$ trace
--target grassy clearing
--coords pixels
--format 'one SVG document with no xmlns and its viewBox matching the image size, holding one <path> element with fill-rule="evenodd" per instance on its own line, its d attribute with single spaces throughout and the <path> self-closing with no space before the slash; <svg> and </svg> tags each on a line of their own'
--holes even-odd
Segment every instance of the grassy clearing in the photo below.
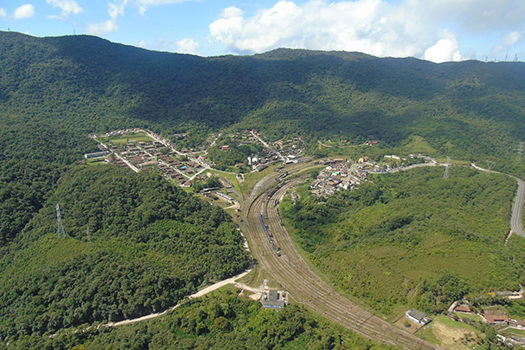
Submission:
<svg viewBox="0 0 525 350">
<path fill-rule="evenodd" d="M 107 164 L 104 162 L 104 158 L 100 158 L 96 159 L 88 159 L 86 160 L 86 164 L 91 166 L 92 165 L 96 165 Z"/>
<path fill-rule="evenodd" d="M 238 181 L 235 174 L 213 169 L 214 170 L 209 170 L 216 176 L 221 177 L 226 179 L 234 186 L 232 187 L 242 195 L 242 192 Z"/>
<path fill-rule="evenodd" d="M 405 152 L 410 153 L 422 153 L 427 155 L 432 156 L 439 154 L 423 137 L 416 135 L 411 135 L 406 141 L 407 143 L 400 148 Z"/>
<path fill-rule="evenodd" d="M 473 313 L 469 313 L 455 312 L 455 314 L 458 318 L 463 319 L 468 319 L 472 321 L 483 322 L 483 318 L 482 317 L 478 315 Z"/>
<path fill-rule="evenodd" d="M 470 349 L 478 343 L 480 339 L 484 337 L 476 328 L 460 322 L 453 320 L 446 316 L 438 316 L 427 326 L 421 329 L 417 334 L 419 336 L 424 339 L 439 345 L 445 346 L 447 349 L 456 350 Z"/>
<path fill-rule="evenodd" d="M 144 133 L 138 133 L 136 134 L 131 134 L 121 135 L 110 137 L 104 137 L 99 139 L 103 142 L 111 142 L 112 144 L 119 145 L 124 145 L 128 143 L 129 142 L 153 142 L 154 140 L 148 135 Z"/>
<path fill-rule="evenodd" d="M 501 332 L 503 335 L 508 336 L 515 335 L 513 336 L 524 337 L 525 339 L 525 330 L 516 329 L 510 328 L 507 329 Z"/>
<path fill-rule="evenodd" d="M 241 193 L 247 198 L 250 194 L 254 186 L 264 177 L 275 172 L 277 168 L 282 164 L 278 163 L 272 165 L 260 172 L 252 172 L 245 175 L 245 180 L 240 186 Z"/>
</svg>

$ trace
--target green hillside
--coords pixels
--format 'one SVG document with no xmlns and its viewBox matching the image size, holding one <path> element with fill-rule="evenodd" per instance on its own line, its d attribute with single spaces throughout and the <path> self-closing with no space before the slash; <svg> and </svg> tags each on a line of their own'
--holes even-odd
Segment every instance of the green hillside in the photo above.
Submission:
<svg viewBox="0 0 525 350">
<path fill-rule="evenodd" d="M 374 176 L 371 183 L 365 183 L 356 190 L 339 192 L 322 204 L 315 198 L 308 195 L 295 205 L 289 200 L 282 204 L 282 214 L 307 258 L 332 282 L 343 292 L 362 300 L 375 310 L 389 317 L 397 317 L 408 308 L 415 307 L 428 312 L 437 313 L 445 311 L 453 301 L 467 295 L 471 301 L 494 290 L 519 290 L 519 284 L 525 283 L 525 242 L 519 237 L 510 241 L 508 247 L 504 244 L 509 228 L 510 208 L 516 186 L 515 181 L 505 176 L 482 173 L 464 167 L 452 167 L 449 179 L 443 179 L 443 168 L 424 168 L 392 174 Z"/>
<path fill-rule="evenodd" d="M 70 349 L 77 345 L 87 349 L 165 349 L 293 349 L 391 349 L 392 347 L 375 343 L 332 323 L 318 317 L 299 306 L 293 305 L 279 312 L 261 308 L 260 303 L 239 298 L 234 289 L 223 289 L 201 299 L 194 300 L 184 305 L 169 315 L 159 319 L 115 328 L 91 329 L 87 332 L 71 333 L 63 333 L 53 338 L 47 338 L 36 336 L 27 336 L 12 344 L 19 348 L 39 348 Z"/>
<path fill-rule="evenodd" d="M 64 176 L 55 192 L 14 243 L 4 248 L 0 263 L 0 339 L 15 339 L 24 335 L 53 333 L 61 329 L 96 322 L 118 321 L 164 310 L 180 301 L 183 297 L 196 291 L 198 287 L 239 273 L 249 266 L 250 260 L 243 249 L 240 236 L 227 214 L 217 207 L 211 206 L 188 194 L 156 175 L 145 173 L 136 174 L 113 166 L 100 165 L 76 168 Z M 56 202 L 60 204 L 66 238 L 58 239 L 55 209 Z"/>
</svg>

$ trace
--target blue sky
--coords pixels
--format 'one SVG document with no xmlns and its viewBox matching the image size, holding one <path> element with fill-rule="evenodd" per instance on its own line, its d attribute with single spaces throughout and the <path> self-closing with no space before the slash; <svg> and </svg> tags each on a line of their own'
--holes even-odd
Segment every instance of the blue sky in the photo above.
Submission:
<svg viewBox="0 0 525 350">
<path fill-rule="evenodd" d="M 455 60 L 474 59 L 496 61 L 520 59 L 525 61 L 525 0 L 342 0 L 338 1 L 316 0 L 267 0 L 257 1 L 233 0 L 0 0 L 0 30 L 11 30 L 38 36 L 52 36 L 78 34 L 96 35 L 111 41 L 162 51 L 192 53 L 205 56 L 228 54 L 248 54 L 267 51 L 279 47 L 331 50 L 359 51 L 379 56 L 407 57 L 411 56 L 439 62 Z"/>
</svg>

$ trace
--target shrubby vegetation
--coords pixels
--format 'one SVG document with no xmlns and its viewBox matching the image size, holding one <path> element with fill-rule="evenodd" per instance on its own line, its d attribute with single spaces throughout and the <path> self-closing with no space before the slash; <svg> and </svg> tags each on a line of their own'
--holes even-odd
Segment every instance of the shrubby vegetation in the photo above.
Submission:
<svg viewBox="0 0 525 350">
<path fill-rule="evenodd" d="M 284 201 L 281 208 L 284 220 L 291 226 L 296 241 L 305 252 L 307 258 L 343 291 L 364 300 L 377 311 L 389 316 L 413 305 L 427 312 L 440 312 L 445 310 L 451 302 L 465 296 L 483 295 L 492 290 L 519 290 L 519 284 L 525 282 L 524 247 L 525 243 L 516 238 L 506 247 L 504 243 L 507 234 L 511 203 L 516 187 L 515 181 L 502 175 L 490 175 L 462 167 L 452 167 L 449 179 L 443 179 L 443 168 L 422 168 L 400 173 L 374 176 L 372 182 L 363 184 L 356 190 L 339 192 L 322 203 L 306 194 L 295 206 L 289 201 Z"/>
<path fill-rule="evenodd" d="M 23 335 L 53 333 L 60 329 L 98 321 L 116 321 L 161 311 L 181 300 L 184 296 L 196 291 L 199 286 L 231 276 L 247 268 L 250 262 L 241 244 L 241 238 L 227 214 L 218 207 L 211 206 L 188 194 L 156 175 L 147 173 L 134 174 L 130 170 L 103 165 L 75 168 L 62 178 L 57 189 L 40 212 L 26 228 L 16 243 L 7 247 L 0 261 L 0 307 L 3 311 L 0 315 L 0 339 L 15 339 Z M 55 210 L 55 203 L 60 203 L 67 238 L 58 240 Z"/>
<path fill-rule="evenodd" d="M 234 166 L 239 163 L 243 163 L 246 165 L 241 168 L 249 169 L 247 157 L 257 155 L 262 150 L 262 146 L 254 144 L 238 145 L 230 140 L 222 140 L 222 142 L 218 142 L 217 145 L 211 148 L 208 153 L 209 158 L 214 162 L 218 170 L 225 170 Z M 225 145 L 229 146 L 227 150 L 222 150 L 221 147 Z"/>
<path fill-rule="evenodd" d="M 265 349 L 389 349 L 390 347 L 375 343 L 330 322 L 320 319 L 300 306 L 292 305 L 278 312 L 261 308 L 260 303 L 239 298 L 235 290 L 228 289 L 215 292 L 209 296 L 189 302 L 168 315 L 155 320 L 113 329 L 109 328 L 93 329 L 75 334 L 64 332 L 53 338 L 37 336 L 25 336 L 13 345 L 17 348 L 37 348 L 70 349 L 74 347 L 89 349 L 123 348 L 138 349 Z"/>
</svg>

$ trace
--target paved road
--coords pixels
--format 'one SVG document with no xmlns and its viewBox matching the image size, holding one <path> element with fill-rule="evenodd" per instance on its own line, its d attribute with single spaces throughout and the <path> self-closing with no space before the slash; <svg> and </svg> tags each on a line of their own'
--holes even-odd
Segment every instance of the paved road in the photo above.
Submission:
<svg viewBox="0 0 525 350">
<path fill-rule="evenodd" d="M 525 233 L 522 226 L 522 219 L 521 217 L 523 209 L 525 193 L 525 183 L 522 179 L 517 179 L 518 187 L 514 203 L 513 202 L 511 221 L 511 230 L 517 234 L 525 238 Z"/>
<path fill-rule="evenodd" d="M 512 212 L 510 222 L 511 227 L 511 231 L 525 238 L 525 232 L 522 226 L 522 217 L 521 219 L 523 209 L 525 194 L 525 182 L 521 179 L 514 176 L 491 170 L 480 167 L 473 163 L 470 165 L 477 170 L 489 173 L 497 173 L 507 175 L 513 178 L 517 181 L 518 186 L 515 199 L 512 208 Z"/>
<path fill-rule="evenodd" d="M 243 223 L 243 230 L 250 244 L 252 253 L 258 262 L 290 295 L 296 302 L 304 304 L 328 318 L 362 335 L 374 340 L 411 349 L 438 349 L 435 345 L 428 343 L 396 327 L 365 310 L 339 294 L 330 286 L 319 278 L 309 267 L 299 254 L 289 235 L 280 222 L 274 200 L 279 198 L 291 187 L 297 184 L 302 179 L 294 179 L 282 187 L 269 198 L 265 195 L 259 196 L 253 193 L 243 212 L 246 219 Z M 281 249 L 281 257 L 276 254 L 266 236 L 260 222 L 259 214 L 263 212 L 266 205 L 268 216 L 265 222 L 276 243 Z M 262 181 L 267 183 L 260 184 L 259 188 L 268 188 L 267 184 L 275 180 L 270 177 L 265 177 Z"/>
</svg>

